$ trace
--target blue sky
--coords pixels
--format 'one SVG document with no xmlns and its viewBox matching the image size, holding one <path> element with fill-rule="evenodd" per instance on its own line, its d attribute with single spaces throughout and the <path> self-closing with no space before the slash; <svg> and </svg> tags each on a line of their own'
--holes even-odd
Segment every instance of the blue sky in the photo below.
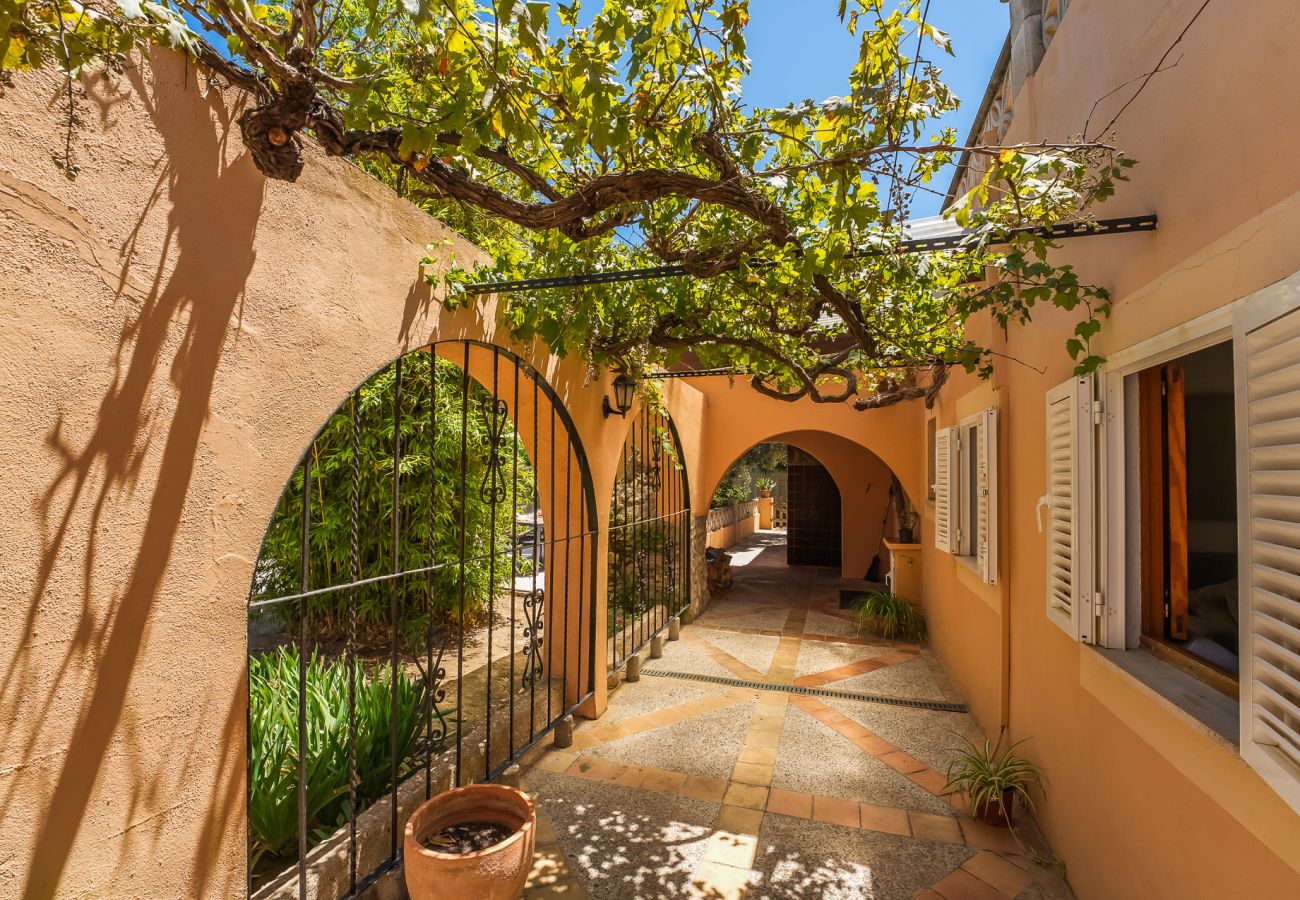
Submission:
<svg viewBox="0 0 1300 900">
<path fill-rule="evenodd" d="M 817 100 L 846 93 L 848 74 L 856 59 L 857 40 L 848 35 L 836 16 L 838 0 L 750 0 L 751 20 L 746 30 L 752 71 L 744 86 L 744 101 L 755 106 L 773 107 L 808 99 Z M 934 127 L 936 131 L 947 124 L 956 128 L 960 140 L 964 141 L 1008 31 L 1008 9 L 1000 0 L 932 0 L 928 19 L 953 39 L 954 58 L 930 48 L 931 57 L 937 54 L 944 80 L 962 101 L 962 107 Z M 922 192 L 913 202 L 912 217 L 937 214 L 941 198 Z M 931 185 L 942 193 L 948 186 L 949 175 L 939 175 Z"/>
</svg>

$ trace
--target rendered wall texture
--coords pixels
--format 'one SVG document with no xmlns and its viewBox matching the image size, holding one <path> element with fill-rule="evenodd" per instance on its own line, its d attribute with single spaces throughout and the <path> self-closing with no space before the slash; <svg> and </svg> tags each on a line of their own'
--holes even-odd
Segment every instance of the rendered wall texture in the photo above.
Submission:
<svg viewBox="0 0 1300 900">
<path fill-rule="evenodd" d="M 1300 818 L 1237 757 L 1089 649 L 1074 642 L 1045 616 L 1045 545 L 1035 525 L 1035 505 L 1045 486 L 1044 393 L 1070 376 L 1071 363 L 1062 348 L 1076 316 L 1043 309 L 1030 327 L 1014 329 L 1005 341 L 989 333 L 994 347 L 1047 372 L 1002 363 L 992 384 L 957 378 L 944 392 L 938 413 L 941 428 L 989 404 L 1001 409 L 1001 585 L 989 588 L 949 555 L 933 550 L 933 525 L 925 524 L 925 599 L 938 654 L 988 732 L 1009 718 L 1011 738 L 1031 738 L 1023 750 L 1044 768 L 1050 783 L 1039 818 L 1079 897 L 1287 897 L 1300 895 Z M 1287 148 L 1300 136 L 1300 120 L 1280 113 L 1275 99 L 1300 93 L 1300 70 L 1290 63 L 1300 34 L 1300 20 L 1290 0 L 1266 0 L 1248 5 L 1212 3 L 1173 54 L 1179 63 L 1154 78 L 1117 124 L 1114 142 L 1139 161 L 1128 184 L 1100 212 L 1104 217 L 1156 212 L 1160 220 L 1156 233 L 1066 242 L 1056 258 L 1073 263 L 1082 279 L 1109 287 L 1117 303 L 1099 338 L 1102 354 L 1113 354 L 1300 271 L 1300 172 Z M 1094 132 L 1129 98 L 1132 87 L 1093 107 L 1106 93 L 1150 70 L 1201 5 L 1199 0 L 1141 0 L 1129 3 L 1075 0 L 1038 68 L 1018 94 L 1007 143 L 1064 139 L 1079 132 L 1092 112 Z M 1009 671 L 1010 695 L 1002 692 Z"/>
</svg>

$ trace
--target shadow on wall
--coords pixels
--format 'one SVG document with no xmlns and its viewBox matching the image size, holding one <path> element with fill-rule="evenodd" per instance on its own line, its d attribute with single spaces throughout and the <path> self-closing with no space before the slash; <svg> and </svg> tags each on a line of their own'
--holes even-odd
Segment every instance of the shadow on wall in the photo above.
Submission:
<svg viewBox="0 0 1300 900">
<path fill-rule="evenodd" d="M 139 307 L 119 337 L 109 391 L 103 396 L 93 433 L 82 447 L 66 437 L 61 413 L 45 441 L 62 460 L 59 473 L 44 493 L 40 564 L 27 604 L 24 636 L 0 688 L 0 720 L 31 722 L 20 758 L 32 759 L 66 743 L 61 770 L 49 791 L 30 852 L 30 869 L 21 895 L 30 898 L 52 897 L 58 889 L 108 754 L 132 768 L 135 784 L 150 786 L 129 798 L 131 827 L 124 843 L 145 839 L 132 814 L 141 807 L 165 810 L 188 796 L 187 784 L 159 784 L 147 765 L 150 726 L 126 713 L 133 674 L 149 634 L 155 600 L 165 576 L 189 488 L 214 380 L 254 262 L 253 242 L 263 199 L 263 179 L 245 155 L 227 166 L 224 146 L 237 111 L 224 108 L 215 90 L 206 106 L 182 101 L 178 62 L 167 58 L 154 60 L 159 83 L 148 85 L 137 67 L 125 74 L 144 103 L 167 148 L 159 181 L 126 246 L 117 299 Z M 242 890 L 240 872 L 227 872 L 225 886 L 209 882 L 223 868 L 216 862 L 226 829 L 242 825 L 245 699 L 240 692 L 226 709 L 194 709 L 195 716 L 224 718 L 221 745 L 168 748 L 209 764 L 213 753 L 223 756 L 208 810 L 228 810 L 226 818 L 209 820 L 191 861 L 185 893 L 232 895 Z M 34 645 L 44 595 L 61 567 L 76 567 L 81 577 L 81 607 L 73 638 L 60 661 L 49 661 L 49 643 Z M 129 276 L 141 228 L 165 192 L 171 203 L 161 258 L 137 261 L 153 269 L 148 290 L 136 291 Z M 114 546 L 111 513 L 115 498 L 143 490 L 152 492 L 142 542 L 135 548 Z M 109 593 L 96 586 L 97 557 L 128 553 L 133 557 L 128 578 Z M 111 89 L 98 82 L 87 90 L 107 118 Z M 9 820 L 20 780 L 15 778 L 0 801 L 0 817 Z M 65 697 L 76 707 L 70 729 L 56 699 Z M 40 712 L 30 709 L 35 697 L 53 698 Z M 163 436 L 160 453 L 150 453 L 156 437 Z M 145 465 L 147 457 L 157 458 L 157 470 Z M 74 584 L 76 574 L 56 578 Z M 185 677 L 181 660 L 175 677 Z"/>
</svg>

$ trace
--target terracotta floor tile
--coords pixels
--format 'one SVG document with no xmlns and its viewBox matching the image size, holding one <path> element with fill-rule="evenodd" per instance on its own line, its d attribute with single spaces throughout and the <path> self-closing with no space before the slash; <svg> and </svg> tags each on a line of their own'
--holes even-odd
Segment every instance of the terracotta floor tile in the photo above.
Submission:
<svg viewBox="0 0 1300 900">
<path fill-rule="evenodd" d="M 812 818 L 813 798 L 810 794 L 777 789 L 773 788 L 770 792 L 767 805 L 768 812 L 808 819 Z M 904 825 L 906 820 L 904 813 Z"/>
<path fill-rule="evenodd" d="M 764 747 L 742 746 L 738 761 L 763 765 L 771 765 L 775 763 L 777 755 L 777 748 L 771 747 Z"/>
<path fill-rule="evenodd" d="M 601 759 L 589 757 L 579 757 L 567 774 L 604 781 L 614 781 L 626 771 L 627 767 Z"/>
<path fill-rule="evenodd" d="M 695 871 L 691 881 L 690 896 L 694 898 L 707 898 L 707 900 L 740 900 L 744 897 L 750 876 L 750 871 L 716 863 L 705 861 L 700 864 Z"/>
<path fill-rule="evenodd" d="M 861 749 L 873 756 L 879 756 L 894 752 L 898 749 L 887 741 L 874 735 L 865 735 L 853 739 L 853 742 Z"/>
<path fill-rule="evenodd" d="M 642 789 L 666 793 L 678 793 L 686 781 L 687 776 L 681 773 L 658 770 L 648 770 L 647 774 L 641 785 Z"/>
<path fill-rule="evenodd" d="M 746 735 L 745 744 L 752 747 L 762 747 L 775 748 L 779 747 L 781 735 L 779 733 L 767 732 L 759 732 Z"/>
<path fill-rule="evenodd" d="M 568 769 L 577 759 L 577 754 L 568 751 L 554 750 L 542 756 L 536 763 L 535 767 L 549 772 L 562 773 Z"/>
<path fill-rule="evenodd" d="M 913 835 L 918 838 L 949 843 L 960 844 L 964 843 L 959 826 L 955 817 L 920 812 L 909 811 L 909 819 Z"/>
<path fill-rule="evenodd" d="M 634 787 L 638 787 L 642 784 L 647 773 L 647 770 L 639 766 L 628 766 L 625 772 L 613 779 L 613 783 L 625 786 Z"/>
<path fill-rule="evenodd" d="M 897 751 L 893 753 L 881 755 L 878 759 L 903 774 L 918 772 L 926 768 L 925 764 L 902 751 Z"/>
<path fill-rule="evenodd" d="M 720 802 L 725 794 L 728 784 L 726 780 L 718 778 L 710 778 L 699 776 L 688 776 L 678 791 L 679 794 L 686 797 L 714 802 Z"/>
<path fill-rule="evenodd" d="M 1003 894 L 962 869 L 958 869 L 935 884 L 932 889 L 946 900 L 1006 900 Z"/>
<path fill-rule="evenodd" d="M 767 786 L 771 784 L 774 766 L 767 764 L 756 764 L 744 762 L 739 762 L 735 765 L 732 775 L 732 781 L 748 784 Z"/>
<path fill-rule="evenodd" d="M 764 816 L 764 811 L 729 805 L 722 805 L 715 825 L 715 829 L 735 834 L 758 835 Z"/>
<path fill-rule="evenodd" d="M 856 801 L 833 798 L 818 795 L 813 797 L 813 816 L 814 820 L 855 828 L 860 827 L 859 805 Z"/>
<path fill-rule="evenodd" d="M 724 803 L 754 809 L 764 809 L 767 801 L 768 788 L 759 786 L 745 784 L 733 783 L 729 787 L 724 797 Z"/>
<path fill-rule="evenodd" d="M 752 866 L 757 853 L 758 843 L 756 836 L 748 834 L 738 834 L 727 831 L 716 831 L 707 840 L 704 853 L 704 861 L 747 870 Z"/>
<path fill-rule="evenodd" d="M 888 807 L 865 803 L 859 803 L 859 811 L 862 828 L 869 830 L 905 836 L 912 835 L 907 810 L 893 807 Z"/>
<path fill-rule="evenodd" d="M 909 779 L 931 793 L 937 795 L 942 793 L 948 784 L 946 777 L 938 772 L 928 768 L 908 774 Z"/>
<path fill-rule="evenodd" d="M 961 818 L 959 822 L 967 843 L 972 848 L 1012 854 L 1020 854 L 1024 851 L 1019 845 L 1010 829 L 990 825 L 980 821 L 968 818 Z"/>
<path fill-rule="evenodd" d="M 1014 864 L 991 852 L 982 851 L 965 862 L 962 868 L 1008 897 L 1014 897 L 1034 881 L 1031 875 Z"/>
</svg>

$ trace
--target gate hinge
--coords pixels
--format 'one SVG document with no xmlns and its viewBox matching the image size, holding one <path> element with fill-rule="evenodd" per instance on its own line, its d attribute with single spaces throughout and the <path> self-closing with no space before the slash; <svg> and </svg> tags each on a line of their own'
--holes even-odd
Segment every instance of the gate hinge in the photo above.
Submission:
<svg viewBox="0 0 1300 900">
<path fill-rule="evenodd" d="M 1104 594 L 1101 592 L 1094 592 L 1094 612 L 1099 615 L 1100 615 L 1105 608 L 1105 603 Z"/>
<path fill-rule="evenodd" d="M 1103 401 L 1099 399 L 1094 399 L 1093 404 L 1093 419 L 1094 425 L 1102 425 L 1103 417 L 1104 410 Z"/>
</svg>

